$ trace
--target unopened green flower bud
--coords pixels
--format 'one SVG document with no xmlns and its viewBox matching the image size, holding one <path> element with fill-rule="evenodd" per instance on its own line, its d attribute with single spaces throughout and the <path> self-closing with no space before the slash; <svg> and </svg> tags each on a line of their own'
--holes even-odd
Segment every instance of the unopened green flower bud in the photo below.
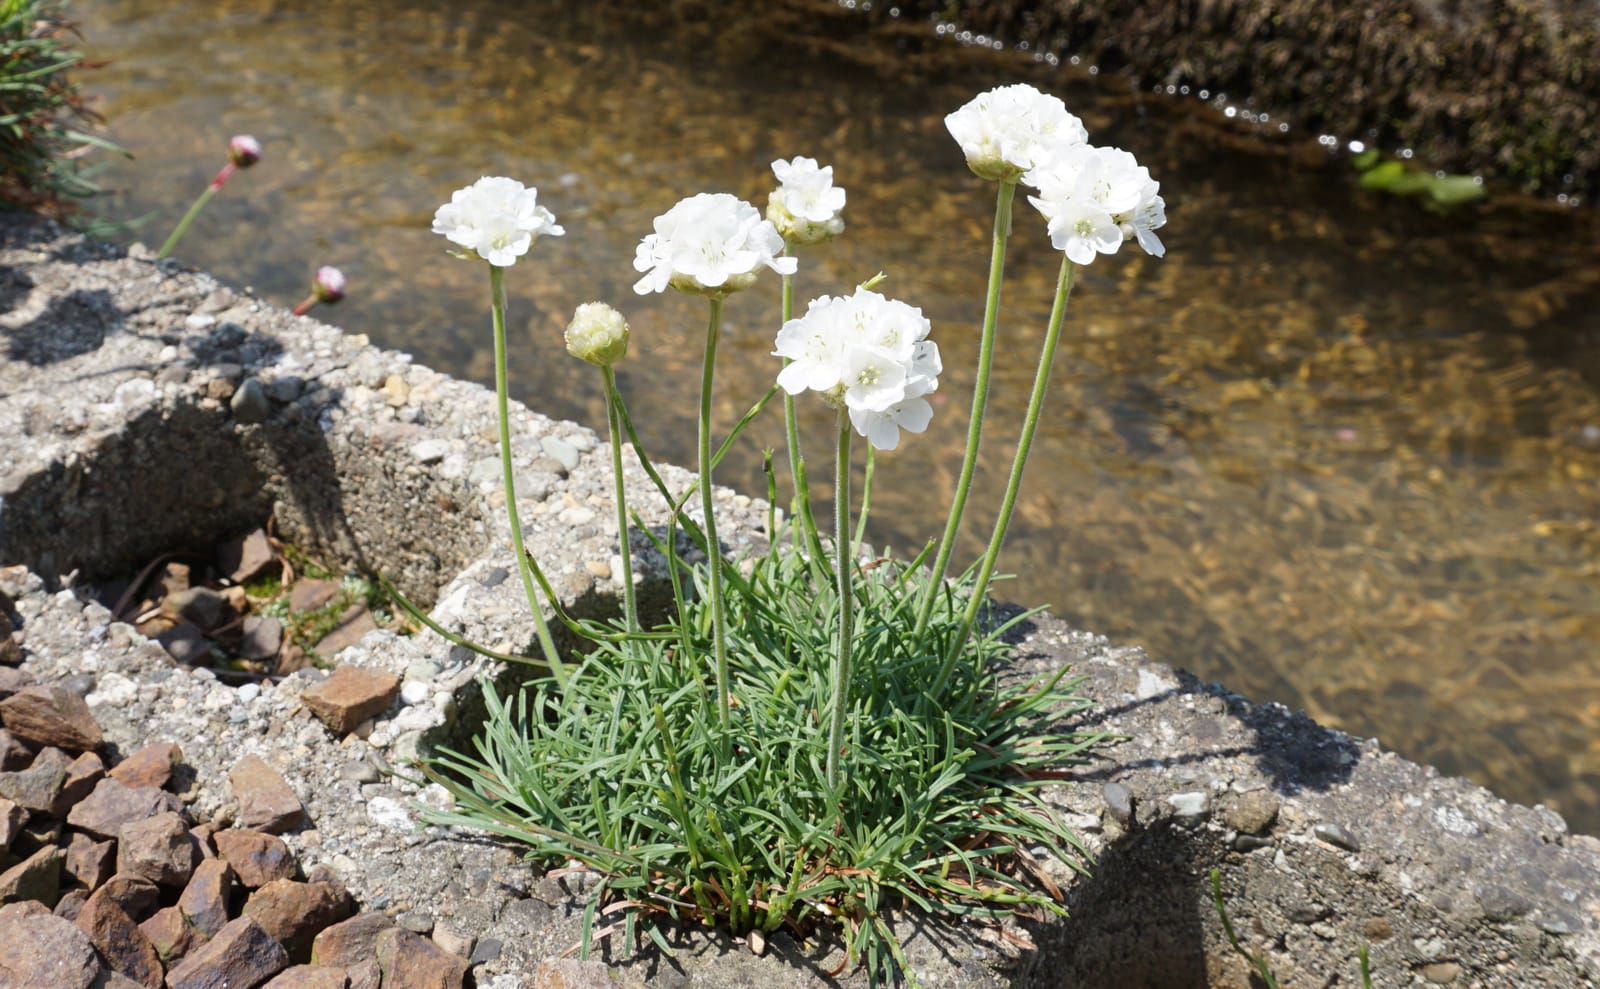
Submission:
<svg viewBox="0 0 1600 989">
<path fill-rule="evenodd" d="M 593 301 L 579 306 L 565 332 L 566 347 L 569 353 L 598 367 L 612 367 L 626 355 L 629 338 L 629 327 L 623 316 L 608 304 Z"/>
</svg>

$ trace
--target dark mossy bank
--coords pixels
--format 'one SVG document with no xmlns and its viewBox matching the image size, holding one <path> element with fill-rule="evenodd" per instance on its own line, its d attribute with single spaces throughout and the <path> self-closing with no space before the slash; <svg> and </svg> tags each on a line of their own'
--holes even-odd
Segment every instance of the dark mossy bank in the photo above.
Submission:
<svg viewBox="0 0 1600 989">
<path fill-rule="evenodd" d="M 1144 0 L 901 0 L 870 5 L 865 18 L 884 22 L 897 9 L 901 22 L 935 17 L 1006 43 L 1131 74 L 1144 86 L 1173 84 L 1225 94 L 1234 103 L 1245 101 L 1300 130 L 1368 141 L 1387 151 L 1410 147 L 1428 167 L 1476 174 L 1547 196 L 1579 194 L 1591 202 L 1600 184 L 1600 4 L 1591 0 L 1467 0 L 1380 0 L 1355 5 L 1317 0 L 1207 0 L 1179 3 Z M 798 0 L 819 7 L 835 7 L 834 0 Z"/>
</svg>

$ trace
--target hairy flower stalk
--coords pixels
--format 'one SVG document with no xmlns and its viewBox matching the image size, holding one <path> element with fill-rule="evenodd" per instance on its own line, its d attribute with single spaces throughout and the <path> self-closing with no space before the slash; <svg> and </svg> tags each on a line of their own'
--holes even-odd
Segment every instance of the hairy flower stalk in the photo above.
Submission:
<svg viewBox="0 0 1600 989">
<path fill-rule="evenodd" d="M 719 339 L 723 303 L 728 293 L 753 285 L 760 268 L 767 267 L 782 275 L 793 275 L 797 260 L 783 255 L 783 240 L 771 222 L 761 217 L 754 207 L 729 194 L 700 194 L 682 200 L 653 221 L 653 230 L 636 248 L 634 268 L 644 274 L 633 286 L 639 295 L 665 291 L 669 286 L 685 293 L 707 296 L 711 303 L 703 361 L 698 430 L 699 479 L 710 580 L 718 717 L 724 743 L 728 742 L 731 717 L 721 553 L 716 531 L 712 473 L 714 464 L 710 440 L 715 356 Z"/>
<path fill-rule="evenodd" d="M 505 177 L 482 177 L 472 185 L 454 192 L 450 201 L 437 209 L 431 229 L 454 243 L 473 252 L 489 265 L 496 380 L 496 403 L 506 509 L 517 567 L 535 623 L 537 637 L 546 661 L 558 686 L 565 689 L 567 679 L 535 589 L 532 565 L 526 553 L 517 505 L 510 439 L 505 321 L 506 300 L 504 269 L 515 264 L 541 235 L 559 236 L 565 233 L 550 211 L 537 203 L 537 190 Z"/>
<path fill-rule="evenodd" d="M 839 607 L 839 641 L 833 672 L 833 693 L 825 778 L 832 789 L 840 787 L 838 761 L 843 742 L 844 727 L 850 702 L 850 684 L 852 676 L 852 661 L 854 602 L 851 581 L 856 562 L 851 550 L 849 523 L 850 509 L 850 452 L 852 425 L 844 409 L 840 409 L 837 419 L 836 484 L 834 503 L 834 523 L 835 566 Z"/>
<path fill-rule="evenodd" d="M 496 407 L 506 509 L 517 567 L 536 626 L 536 634 L 543 654 L 558 685 L 565 687 L 565 670 L 557 651 L 535 588 L 531 565 L 527 557 L 516 499 L 508 410 L 508 383 L 505 326 L 506 301 L 503 266 L 489 264 L 490 275 L 496 382 Z"/>
<path fill-rule="evenodd" d="M 981 438 L 994 350 L 1006 249 L 1006 239 L 1010 231 L 1012 206 L 1017 182 L 1001 180 L 998 185 L 987 293 L 966 447 L 944 532 L 939 541 L 931 576 L 918 611 L 912 641 L 921 643 L 948 568 L 974 475 Z"/>
<path fill-rule="evenodd" d="M 617 388 L 614 367 L 626 354 L 630 333 L 628 324 L 619 312 L 604 303 L 594 302 L 579 306 L 566 330 L 565 339 L 569 353 L 599 368 L 603 374 L 609 444 L 611 448 L 624 606 L 624 618 L 628 632 L 638 632 L 640 626 L 633 582 L 629 522 L 623 469 L 622 436 L 619 408 L 622 400 Z"/>
<path fill-rule="evenodd" d="M 708 582 L 711 594 L 714 657 L 716 666 L 717 707 L 719 722 L 725 740 L 730 727 L 731 705 L 727 656 L 723 582 L 720 572 L 722 562 L 714 506 L 713 464 L 711 446 L 712 394 L 716 353 L 720 334 L 723 298 L 714 294 L 709 300 L 709 315 L 704 352 L 698 423 L 698 457 L 699 485 L 710 575 Z"/>
<path fill-rule="evenodd" d="M 999 512 L 971 595 L 930 691 L 930 696 L 940 696 L 973 628 L 978 612 L 987 600 L 987 592 L 1015 506 L 1032 442 L 1039 422 L 1076 268 L 1072 260 L 1064 254 L 1046 335 L 1042 347 L 1030 399 Z"/>
<path fill-rule="evenodd" d="M 191 206 L 159 250 L 158 257 L 163 258 L 170 256 L 203 208 L 237 170 L 250 167 L 260 160 L 262 153 L 261 145 L 254 137 L 247 135 L 237 135 L 230 139 L 228 160 Z"/>
</svg>

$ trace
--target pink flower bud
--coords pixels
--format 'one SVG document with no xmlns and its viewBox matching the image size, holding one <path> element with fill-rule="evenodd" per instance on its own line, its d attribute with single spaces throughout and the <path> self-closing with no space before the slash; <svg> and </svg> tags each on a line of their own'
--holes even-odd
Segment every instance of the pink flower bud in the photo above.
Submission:
<svg viewBox="0 0 1600 989">
<path fill-rule="evenodd" d="M 229 145 L 229 159 L 237 168 L 246 168 L 258 162 L 262 155 L 262 149 L 260 144 L 252 135 L 237 135 L 231 138 Z"/>
<path fill-rule="evenodd" d="M 325 304 L 333 304 L 342 300 L 345 294 L 346 278 L 339 269 L 331 266 L 323 266 L 318 269 L 312 283 L 312 291 L 318 302 Z"/>
</svg>

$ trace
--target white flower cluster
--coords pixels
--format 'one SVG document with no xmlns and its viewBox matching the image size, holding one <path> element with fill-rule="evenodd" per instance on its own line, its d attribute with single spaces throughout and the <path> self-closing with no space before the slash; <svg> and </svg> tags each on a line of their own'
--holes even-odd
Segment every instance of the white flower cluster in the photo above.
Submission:
<svg viewBox="0 0 1600 989">
<path fill-rule="evenodd" d="M 473 251 L 491 264 L 500 267 L 510 267 L 543 235 L 558 236 L 565 233 L 551 212 L 537 203 L 537 190 L 508 177 L 483 177 L 472 185 L 454 192 L 450 202 L 438 208 L 431 229 L 456 244 Z"/>
<path fill-rule="evenodd" d="M 784 242 L 771 222 L 764 220 L 755 208 L 732 195 L 704 193 L 684 199 L 653 221 L 653 233 L 644 237 L 636 250 L 635 269 L 646 274 L 633 286 L 640 295 L 664 291 L 670 286 L 686 293 L 717 296 L 753 285 L 758 269 L 764 266 L 785 275 L 795 273 L 797 260 L 780 256 Z"/>
<path fill-rule="evenodd" d="M 1082 145 L 1061 151 L 1023 177 L 1040 192 L 1028 199 L 1046 219 L 1052 244 L 1076 264 L 1088 265 L 1097 254 L 1114 254 L 1126 240 L 1136 240 L 1148 254 L 1161 258 L 1166 250 L 1154 231 L 1166 223 L 1164 202 L 1157 183 L 1131 153 L 1118 149 Z"/>
<path fill-rule="evenodd" d="M 1089 264 L 1098 254 L 1113 254 L 1127 240 L 1136 240 L 1147 253 L 1160 258 L 1165 248 L 1153 231 L 1165 224 L 1165 206 L 1157 184 L 1131 154 L 1120 149 L 1090 146 L 1083 124 L 1056 98 L 1021 84 L 1001 87 L 981 95 L 945 118 L 947 127 L 963 149 L 972 170 L 981 177 L 1003 181 L 1021 181 L 1039 191 L 1028 199 L 1045 216 L 1053 245 L 1077 265 Z"/>
<path fill-rule="evenodd" d="M 937 345 L 927 338 L 932 327 L 919 309 L 860 287 L 851 297 L 820 297 L 811 302 L 805 315 L 785 323 L 777 335 L 774 354 L 792 361 L 780 372 L 777 383 L 793 396 L 807 390 L 818 392 L 831 406 L 848 410 L 853 427 L 877 449 L 892 450 L 897 447 L 901 428 L 914 433 L 925 431 L 933 411 L 925 396 L 935 391 L 942 368 Z"/>
<path fill-rule="evenodd" d="M 769 197 L 766 215 L 787 243 L 797 245 L 816 245 L 836 236 L 844 230 L 844 220 L 838 215 L 846 203 L 846 191 L 833 185 L 833 166 L 819 167 L 817 160 L 803 156 L 798 156 L 789 161 L 777 160 L 770 165 L 780 185 Z"/>
<path fill-rule="evenodd" d="M 945 118 L 947 129 L 961 146 L 974 173 L 984 179 L 1015 181 L 1050 155 L 1054 149 L 1087 142 L 1087 133 L 1079 118 L 1069 113 L 1060 98 L 1040 92 L 1027 84 L 1016 84 L 997 88 L 979 95 Z"/>
</svg>

